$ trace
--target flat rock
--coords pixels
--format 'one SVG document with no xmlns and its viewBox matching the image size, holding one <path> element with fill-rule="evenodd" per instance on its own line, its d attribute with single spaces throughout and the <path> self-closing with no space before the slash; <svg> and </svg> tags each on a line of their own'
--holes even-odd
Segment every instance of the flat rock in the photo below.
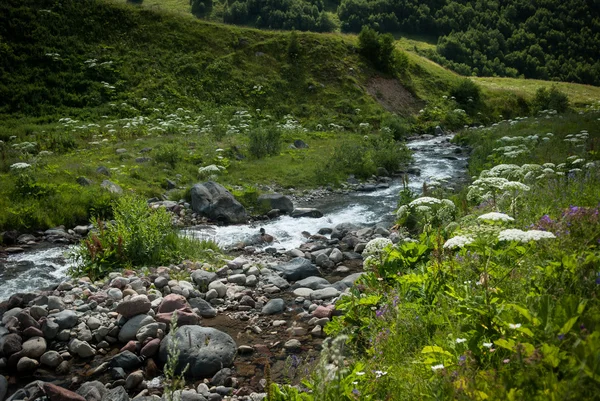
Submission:
<svg viewBox="0 0 600 401">
<path fill-rule="evenodd" d="M 207 302 L 201 298 L 197 297 L 195 298 L 191 298 L 189 301 L 190 306 L 195 309 L 198 309 L 200 315 L 204 318 L 211 318 L 217 316 L 217 311 Z"/>
<path fill-rule="evenodd" d="M 298 257 L 293 259 L 289 262 L 275 266 L 273 269 L 277 271 L 281 272 L 282 277 L 289 281 L 296 281 L 312 276 L 316 276 L 320 275 L 318 268 L 309 261 L 307 259 Z"/>
<path fill-rule="evenodd" d="M 231 365 L 236 355 L 237 347 L 233 339 L 227 334 L 218 330 L 211 328 L 196 326 L 185 326 L 178 329 L 175 335 L 177 339 L 177 349 L 179 350 L 178 369 L 189 364 L 189 368 L 185 375 L 196 378 L 210 377 L 223 368 Z M 170 343 L 173 337 L 173 333 L 169 333 L 162 341 L 159 353 L 160 362 L 166 362 L 168 358 L 168 351 Z"/>
<path fill-rule="evenodd" d="M 323 217 L 323 213 L 317 209 L 313 208 L 295 208 L 290 214 L 291 217 L 298 218 L 306 217 L 313 218 L 318 218 Z"/>
<path fill-rule="evenodd" d="M 76 325 L 78 320 L 78 316 L 76 312 L 72 310 L 64 310 L 58 313 L 50 314 L 48 317 L 54 321 L 58 325 L 60 330 L 68 329 L 72 328 Z"/>
<path fill-rule="evenodd" d="M 313 291 L 310 295 L 311 300 L 321 300 L 328 299 L 336 297 L 340 294 L 340 291 L 332 287 L 329 287 L 325 288 Z"/>
</svg>

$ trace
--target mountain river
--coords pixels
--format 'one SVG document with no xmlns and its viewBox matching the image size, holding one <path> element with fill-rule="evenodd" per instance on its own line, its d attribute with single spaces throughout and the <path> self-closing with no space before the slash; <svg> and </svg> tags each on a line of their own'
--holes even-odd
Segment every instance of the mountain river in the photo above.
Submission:
<svg viewBox="0 0 600 401">
<path fill-rule="evenodd" d="M 380 223 L 391 225 L 394 219 L 393 214 L 397 206 L 398 195 L 403 186 L 401 179 L 394 179 L 388 188 L 369 192 L 352 192 L 348 194 L 334 194 L 312 201 L 308 204 L 299 204 L 295 206 L 316 208 L 323 212 L 323 218 L 292 218 L 286 215 L 270 221 L 258 222 L 254 225 L 214 226 L 198 230 L 188 230 L 187 234 L 216 240 L 221 246 L 226 247 L 239 243 L 250 236 L 257 234 L 260 227 L 264 227 L 267 233 L 276 237 L 280 243 L 274 245 L 279 249 L 290 249 L 298 246 L 307 239 L 301 233 L 305 231 L 314 234 L 321 228 L 328 227 L 332 228 L 338 224 L 348 222 L 363 226 L 370 226 Z M 68 255 L 74 247 L 49 246 L 48 248 L 11 255 L 4 261 L 0 260 L 0 302 L 18 292 L 29 292 L 55 284 L 65 278 L 71 262 Z M 452 136 L 441 136 L 432 138 L 408 141 L 408 145 L 413 151 L 413 170 L 418 170 L 421 174 L 409 174 L 409 188 L 416 193 L 421 191 L 424 183 L 443 182 L 447 185 L 456 187 L 465 178 L 468 156 L 461 148 L 449 142 Z"/>
</svg>

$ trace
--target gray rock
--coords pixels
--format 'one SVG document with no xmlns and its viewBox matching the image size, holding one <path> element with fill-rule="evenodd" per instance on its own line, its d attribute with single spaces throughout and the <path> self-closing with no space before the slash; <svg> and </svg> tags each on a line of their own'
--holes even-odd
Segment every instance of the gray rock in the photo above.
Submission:
<svg viewBox="0 0 600 401">
<path fill-rule="evenodd" d="M 329 259 L 336 264 L 341 262 L 343 259 L 343 255 L 341 251 L 339 249 L 335 248 L 334 248 L 329 256 Z"/>
<path fill-rule="evenodd" d="M 81 341 L 77 339 L 72 339 L 69 344 L 69 350 L 72 354 L 76 354 L 82 358 L 89 358 L 95 355 L 95 351 L 90 345 L 90 344 L 85 341 Z"/>
<path fill-rule="evenodd" d="M 34 359 L 38 359 L 40 357 L 46 352 L 47 346 L 45 339 L 42 337 L 33 337 L 26 341 L 22 345 L 22 351 L 23 355 Z"/>
<path fill-rule="evenodd" d="M 89 329 L 94 330 L 98 329 L 101 325 L 101 321 L 95 317 L 93 316 L 92 315 L 86 322 L 86 323 Z"/>
<path fill-rule="evenodd" d="M 302 287 L 309 288 L 315 290 L 331 286 L 330 282 L 324 278 L 315 276 L 311 276 L 301 280 L 297 281 L 293 284 L 292 289 L 300 288 Z"/>
<path fill-rule="evenodd" d="M 227 279 L 229 283 L 237 284 L 238 285 L 242 285 L 242 286 L 246 284 L 246 275 L 244 274 L 236 274 L 229 276 Z"/>
<path fill-rule="evenodd" d="M 146 339 L 153 338 L 157 338 L 158 336 L 158 332 L 160 327 L 159 323 L 151 323 L 149 324 L 144 326 L 140 328 L 136 335 L 136 339 L 141 343 L 144 343 Z"/>
<path fill-rule="evenodd" d="M 51 350 L 46 352 L 41 356 L 40 360 L 41 364 L 47 366 L 51 368 L 55 368 L 63 362 L 63 357 L 56 351 Z"/>
<path fill-rule="evenodd" d="M 89 230 L 89 226 L 78 225 L 73 228 L 73 231 L 77 234 L 81 236 L 85 236 L 88 234 Z"/>
<path fill-rule="evenodd" d="M 217 293 L 219 298 L 224 298 L 227 292 L 227 288 L 225 284 L 224 284 L 220 281 L 214 281 L 209 284 L 208 288 L 209 290 L 213 289 L 218 292 Z"/>
<path fill-rule="evenodd" d="M 347 287 L 351 287 L 353 286 L 355 281 L 362 275 L 365 273 L 363 272 L 359 272 L 350 275 L 341 280 L 341 281 L 347 285 Z"/>
<path fill-rule="evenodd" d="M 327 287 L 329 288 L 325 288 L 318 290 L 316 290 L 310 294 L 310 298 L 313 300 L 321 300 L 328 299 L 336 297 L 340 294 L 340 291 L 332 287 Z"/>
<path fill-rule="evenodd" d="M 287 197 L 283 195 L 279 194 L 264 194 L 259 196 L 257 200 L 258 204 L 265 209 L 277 209 L 281 212 L 286 214 L 290 214 L 294 210 L 294 206 L 292 201 Z"/>
<path fill-rule="evenodd" d="M 60 330 L 60 329 L 59 325 L 55 322 L 51 320 L 47 320 L 43 323 L 41 328 L 45 338 L 51 340 L 55 338 L 58 334 Z"/>
<path fill-rule="evenodd" d="M 346 235 L 352 231 L 356 231 L 358 228 L 357 226 L 351 223 L 342 223 L 335 226 L 331 235 L 331 238 L 335 238 L 340 239 L 344 238 Z"/>
<path fill-rule="evenodd" d="M 202 395 L 201 395 L 194 391 L 188 390 L 183 390 L 182 392 L 181 390 L 180 400 L 183 401 L 206 401 L 206 398 Z"/>
<path fill-rule="evenodd" d="M 121 290 L 117 288 L 110 288 L 107 293 L 108 297 L 113 300 L 115 301 L 119 301 L 123 298 L 123 294 Z"/>
<path fill-rule="evenodd" d="M 114 194 L 122 194 L 123 192 L 122 188 L 118 185 L 109 180 L 103 180 L 100 186 L 105 189 Z"/>
<path fill-rule="evenodd" d="M 131 340 L 135 339 L 136 336 L 141 327 L 155 322 L 154 318 L 144 314 L 140 314 L 142 315 L 137 315 L 128 320 L 119 331 L 118 338 L 122 343 L 126 343 Z"/>
<path fill-rule="evenodd" d="M 197 326 L 183 326 L 177 330 L 175 335 L 177 339 L 177 347 L 179 351 L 179 356 L 178 365 L 179 369 L 189 364 L 189 368 L 186 375 L 196 378 L 209 377 L 213 375 L 219 370 L 232 364 L 236 354 L 237 347 L 233 339 L 227 334 L 216 329 Z M 159 354 L 160 362 L 166 362 L 168 358 L 168 348 L 173 336 L 172 332 L 162 340 Z"/>
<path fill-rule="evenodd" d="M 94 182 L 89 179 L 85 177 L 81 176 L 77 178 L 76 181 L 80 186 L 91 186 L 93 183 Z"/>
<path fill-rule="evenodd" d="M 293 142 L 294 146 L 298 149 L 302 149 L 309 148 L 309 145 L 304 142 L 303 140 L 299 139 L 298 139 Z"/>
<path fill-rule="evenodd" d="M 104 166 L 100 166 L 96 169 L 96 173 L 101 174 L 106 176 L 110 176 L 111 174 L 109 169 Z"/>
<path fill-rule="evenodd" d="M 39 363 L 37 360 L 29 358 L 30 357 L 23 357 L 18 361 L 17 366 L 17 371 L 21 373 L 35 370 L 39 365 Z"/>
<path fill-rule="evenodd" d="M 61 330 L 65 329 L 69 329 L 73 327 L 77 324 L 78 318 L 77 313 L 72 310 L 66 310 L 49 315 L 49 319 L 52 319 L 58 325 Z"/>
<path fill-rule="evenodd" d="M 284 289 L 289 287 L 289 283 L 283 278 L 278 275 L 274 274 L 270 274 L 272 275 L 267 276 L 265 281 L 268 284 L 274 285 L 280 289 Z"/>
<path fill-rule="evenodd" d="M 267 303 L 262 309 L 261 313 L 264 315 L 270 315 L 280 313 L 284 311 L 285 309 L 285 303 L 283 299 L 279 298 L 275 298 L 268 301 Z"/>
<path fill-rule="evenodd" d="M 301 348 L 301 344 L 299 340 L 295 339 L 290 339 L 284 343 L 284 348 L 289 351 L 296 351 L 300 349 Z"/>
<path fill-rule="evenodd" d="M 87 381 L 89 382 L 84 382 L 76 392 L 80 395 L 85 398 L 86 401 L 101 401 L 108 391 L 105 386 L 101 382 L 97 381 Z"/>
<path fill-rule="evenodd" d="M 130 401 L 130 399 L 126 391 L 123 386 L 119 386 L 112 389 L 108 390 L 102 399 L 102 401 Z"/>
<path fill-rule="evenodd" d="M 112 358 L 110 362 L 110 366 L 114 368 L 121 368 L 125 370 L 132 370 L 136 368 L 141 364 L 141 360 L 133 353 L 129 351 L 123 351 Z M 182 327 L 180 330 L 184 329 Z"/>
<path fill-rule="evenodd" d="M 210 283 L 218 279 L 218 275 L 216 273 L 203 270 L 195 270 L 191 276 L 194 282 L 202 289 L 207 288 Z"/>
<path fill-rule="evenodd" d="M 273 268 L 273 269 L 282 273 L 283 278 L 289 281 L 295 281 L 303 279 L 307 277 L 320 275 L 318 268 L 306 259 L 302 258 L 293 258 L 290 262 L 278 265 Z"/>
<path fill-rule="evenodd" d="M 198 298 L 191 298 L 189 301 L 190 306 L 193 308 L 197 308 L 201 317 L 205 318 L 211 318 L 217 316 L 217 311 L 207 302 L 201 298 L 197 297 Z"/>
<path fill-rule="evenodd" d="M 22 350 L 22 339 L 19 335 L 15 333 L 11 333 L 3 337 L 1 343 L 1 350 L 3 355 L 7 357 L 18 352 Z"/>
<path fill-rule="evenodd" d="M 219 184 L 212 181 L 209 181 L 202 184 L 197 184 L 192 187 L 191 192 L 191 205 L 194 212 L 204 215 L 213 220 L 222 222 L 226 224 L 236 224 L 245 223 L 248 218 L 245 208 L 234 198 L 232 194 Z"/>
<path fill-rule="evenodd" d="M 325 253 L 321 253 L 315 258 L 315 262 L 317 266 L 324 268 L 329 268 L 333 267 L 334 264 Z"/>
<path fill-rule="evenodd" d="M 136 389 L 142 382 L 144 379 L 143 372 L 139 370 L 138 371 L 132 372 L 127 378 L 125 384 L 125 389 L 130 390 Z"/>
<path fill-rule="evenodd" d="M 132 297 L 129 299 L 120 303 L 117 307 L 116 311 L 126 318 L 132 317 L 136 315 L 143 314 L 147 313 L 151 307 L 151 303 L 146 295 L 138 295 Z"/>
<path fill-rule="evenodd" d="M 43 307 L 38 305 L 35 305 L 30 308 L 30 313 L 33 318 L 37 320 L 48 315 L 48 311 L 47 309 Z"/>
<path fill-rule="evenodd" d="M 53 310 L 63 311 L 65 309 L 65 305 L 63 301 L 60 297 L 54 296 L 49 296 L 48 299 L 48 310 L 52 311 Z"/>
<path fill-rule="evenodd" d="M 318 218 L 323 217 L 323 213 L 317 209 L 313 208 L 295 208 L 290 214 L 291 217 L 298 218 L 305 217 L 314 218 Z"/>
</svg>

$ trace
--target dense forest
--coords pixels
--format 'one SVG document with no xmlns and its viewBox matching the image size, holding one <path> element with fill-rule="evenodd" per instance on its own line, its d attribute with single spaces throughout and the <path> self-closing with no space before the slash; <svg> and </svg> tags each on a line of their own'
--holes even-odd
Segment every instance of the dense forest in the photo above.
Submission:
<svg viewBox="0 0 600 401">
<path fill-rule="evenodd" d="M 334 14 L 325 10 L 336 11 L 341 32 L 359 32 L 366 26 L 385 32 L 426 35 L 438 38 L 436 50 L 420 50 L 429 58 L 464 75 L 523 77 L 576 82 L 600 85 L 600 0 L 533 1 L 517 0 L 494 1 L 490 0 L 351 0 L 331 1 L 325 5 L 322 0 L 237 0 L 225 4 L 220 17 L 224 22 L 253 25 L 262 28 L 307 30 L 325 32 L 337 29 Z M 212 0 L 191 0 L 196 5 L 197 15 L 206 14 L 212 7 Z"/>
</svg>

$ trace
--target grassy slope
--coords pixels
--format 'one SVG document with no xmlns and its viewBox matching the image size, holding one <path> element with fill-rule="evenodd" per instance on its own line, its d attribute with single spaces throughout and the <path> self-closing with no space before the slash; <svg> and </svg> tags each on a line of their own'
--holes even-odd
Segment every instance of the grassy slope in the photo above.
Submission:
<svg viewBox="0 0 600 401">
<path fill-rule="evenodd" d="M 360 89 L 368 71 L 347 41 L 336 35 L 301 34 L 299 41 L 303 51 L 301 57 L 293 63 L 288 62 L 287 53 L 288 34 L 262 31 L 203 22 L 191 16 L 152 11 L 146 8 L 101 1 L 88 2 L 83 8 L 78 2 L 67 0 L 60 7 L 52 0 L 20 2 L 13 0 L 0 6 L 0 18 L 7 29 L 0 29 L 0 38 L 10 46 L 5 52 L 3 83 L 0 87 L 0 114 L 45 115 L 49 121 L 58 115 L 79 115 L 88 118 L 114 114 L 108 106 L 109 102 L 137 102 L 143 97 L 148 98 L 151 106 L 187 107 L 191 108 L 235 106 L 263 109 L 280 116 L 290 113 L 300 117 L 316 116 L 333 119 L 348 110 L 346 99 L 351 99 L 351 106 L 378 113 L 380 106 Z M 258 95 L 253 87 L 262 84 L 264 93 Z M 85 61 L 96 59 L 98 64 L 92 67 Z M 10 29 L 12 24 L 27 29 Z M 102 62 L 113 62 L 109 65 L 99 66 Z M 103 81 L 116 88 L 107 88 Z"/>
</svg>

